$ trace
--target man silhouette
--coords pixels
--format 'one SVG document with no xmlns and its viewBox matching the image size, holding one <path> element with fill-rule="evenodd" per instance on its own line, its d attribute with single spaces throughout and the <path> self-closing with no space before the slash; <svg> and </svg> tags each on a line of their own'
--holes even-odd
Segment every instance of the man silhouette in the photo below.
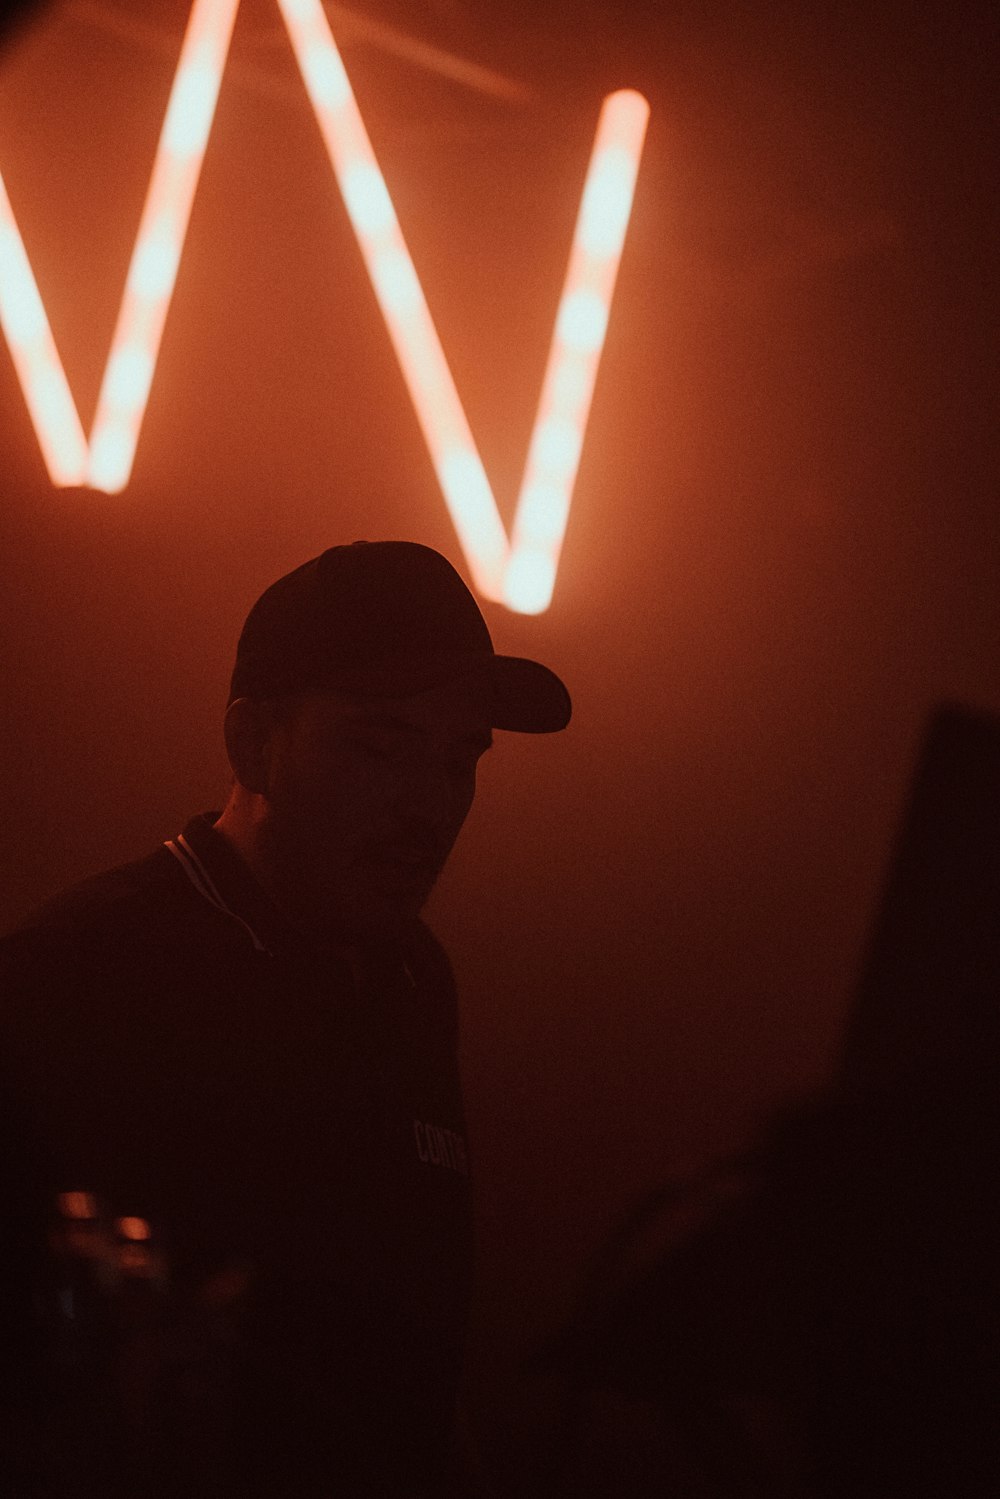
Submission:
<svg viewBox="0 0 1000 1499">
<path fill-rule="evenodd" d="M 7 1413 L 20 1433 L 7 1458 L 16 1493 L 115 1494 L 126 1487 L 164 1495 L 433 1495 L 446 1483 L 470 1271 L 469 1173 L 456 1056 L 456 1000 L 447 959 L 419 916 L 473 802 L 477 764 L 497 729 L 544 733 L 564 728 L 572 710 L 562 681 L 540 663 L 497 655 L 474 597 L 442 555 L 407 541 L 333 547 L 271 585 L 251 609 L 239 641 L 224 731 L 234 780 L 224 811 L 199 817 L 152 855 L 58 896 L 1 945 L 4 1081 L 9 1105 L 3 1188 L 10 1221 L 5 1294 L 12 1320 L 7 1357 L 19 1379 Z"/>
</svg>

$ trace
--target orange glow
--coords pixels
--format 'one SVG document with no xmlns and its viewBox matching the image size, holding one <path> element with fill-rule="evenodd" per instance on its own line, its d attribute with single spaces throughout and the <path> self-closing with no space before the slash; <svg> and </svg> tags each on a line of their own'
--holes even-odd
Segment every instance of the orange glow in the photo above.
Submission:
<svg viewBox="0 0 1000 1499">
<path fill-rule="evenodd" d="M 61 1214 L 67 1218 L 79 1221 L 97 1218 L 96 1198 L 91 1193 L 75 1191 L 60 1194 L 58 1201 Z"/>
<path fill-rule="evenodd" d="M 512 545 L 501 598 L 509 607 L 522 613 L 542 613 L 551 599 L 628 220 L 649 112 L 648 102 L 634 90 L 623 90 L 609 96 L 603 106 L 570 253 L 569 263 L 514 522 Z"/>
<path fill-rule="evenodd" d="M 604 101 L 584 189 L 514 521 L 513 540 L 509 539 L 321 0 L 278 0 L 312 106 L 470 572 L 479 591 L 519 612 L 540 613 L 551 601 L 649 113 L 647 102 L 633 90 L 621 90 Z M 239 0 L 195 0 L 185 35 L 102 383 L 88 447 L 5 189 L 0 179 L 0 317 L 52 482 L 58 485 L 85 483 L 109 493 L 121 492 L 130 476 L 217 98 Z"/>
<path fill-rule="evenodd" d="M 0 318 L 52 483 L 58 486 L 84 483 L 113 494 L 125 488 L 130 474 L 212 119 L 239 0 L 195 0 L 185 35 L 100 393 L 89 448 L 2 179 L 0 183 Z"/>
<path fill-rule="evenodd" d="M 4 184 L 0 176 L 0 323 L 7 340 L 52 484 L 58 487 L 83 483 L 87 465 L 87 443 Z"/>
<path fill-rule="evenodd" d="M 466 559 L 479 591 L 521 612 L 539 613 L 550 603 L 626 229 L 649 112 L 648 102 L 633 90 L 622 90 L 605 99 L 589 167 L 515 520 L 514 543 L 510 545 L 417 275 L 320 0 L 278 0 L 350 217 Z"/>
<path fill-rule="evenodd" d="M 140 1217 L 130 1216 L 119 1218 L 116 1223 L 116 1231 L 120 1237 L 132 1242 L 144 1242 L 151 1238 L 151 1229 L 149 1223 Z"/>
<path fill-rule="evenodd" d="M 195 0 L 182 48 L 100 394 L 93 428 L 87 477 L 91 486 L 113 494 L 121 491 L 128 482 L 207 141 L 239 0 Z"/>
<path fill-rule="evenodd" d="M 507 536 L 389 194 L 320 0 L 278 0 L 345 204 L 354 229 L 464 553 L 478 590 L 490 597 L 499 598 L 508 551 Z"/>
</svg>

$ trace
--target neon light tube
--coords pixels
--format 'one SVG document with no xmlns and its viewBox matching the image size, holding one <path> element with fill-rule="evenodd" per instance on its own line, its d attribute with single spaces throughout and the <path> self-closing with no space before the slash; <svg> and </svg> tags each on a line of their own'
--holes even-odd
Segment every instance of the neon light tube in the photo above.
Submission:
<svg viewBox="0 0 1000 1499">
<path fill-rule="evenodd" d="M 603 101 L 517 506 L 510 544 L 393 206 L 320 0 L 278 0 L 312 106 L 467 563 L 479 592 L 523 613 L 540 613 L 551 601 L 650 110 L 635 91 L 622 90 Z M 217 98 L 239 0 L 195 0 L 187 27 L 98 400 L 89 450 L 6 191 L 0 179 L 0 319 L 53 484 L 85 483 L 113 494 L 124 488 L 130 476 Z"/>
<path fill-rule="evenodd" d="M 92 432 L 87 477 L 91 487 L 110 493 L 121 492 L 129 479 L 193 201 L 213 117 L 239 0 L 195 0 L 181 51 L 100 393 Z"/>
<path fill-rule="evenodd" d="M 461 546 L 478 590 L 488 597 L 499 599 L 509 550 L 506 532 L 381 172 L 320 0 L 278 0 L 342 195 L 421 426 Z"/>
<path fill-rule="evenodd" d="M 86 439 L 5 187 L 0 175 L 0 326 L 4 331 L 51 482 L 58 487 L 83 484 L 85 478 L 88 452 Z"/>
<path fill-rule="evenodd" d="M 502 592 L 503 602 L 520 613 L 540 613 L 550 604 L 628 221 L 649 113 L 649 103 L 634 90 L 622 90 L 608 96 L 603 105 L 570 252 L 570 258 L 514 520 L 512 544 Z"/>
</svg>

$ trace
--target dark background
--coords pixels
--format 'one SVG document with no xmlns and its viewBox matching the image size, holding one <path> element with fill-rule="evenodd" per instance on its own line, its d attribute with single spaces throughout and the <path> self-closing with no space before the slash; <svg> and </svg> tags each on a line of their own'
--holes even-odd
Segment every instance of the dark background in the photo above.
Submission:
<svg viewBox="0 0 1000 1499">
<path fill-rule="evenodd" d="M 819 1087 L 835 1066 L 859 964 L 928 711 L 943 698 L 999 710 L 1000 568 L 995 493 L 993 40 L 986 7 L 816 5 L 496 5 L 372 0 L 362 12 L 329 11 L 484 460 L 509 523 L 600 101 L 615 86 L 639 87 L 653 113 L 553 605 L 533 620 L 484 605 L 498 649 L 536 655 L 562 672 L 576 700 L 572 727 L 554 740 L 504 736 L 483 772 L 479 801 L 429 912 L 460 977 L 470 1135 L 478 1164 L 480 1281 L 469 1381 L 487 1422 L 516 1398 L 517 1360 L 564 1316 L 590 1257 L 622 1207 L 679 1163 L 709 1158 L 746 1140 L 779 1102 Z M 50 487 L 8 354 L 0 349 L 0 597 L 3 926 L 59 885 L 147 850 L 225 794 L 220 722 L 235 639 L 248 605 L 271 579 L 335 541 L 406 536 L 438 547 L 465 569 L 275 5 L 243 0 L 130 485 L 120 497 Z M 44 5 L 8 36 L 0 72 L 0 161 L 85 427 L 89 427 L 187 12 L 187 0 L 72 0 Z M 406 57 L 399 33 L 506 79 L 491 92 Z"/>
</svg>

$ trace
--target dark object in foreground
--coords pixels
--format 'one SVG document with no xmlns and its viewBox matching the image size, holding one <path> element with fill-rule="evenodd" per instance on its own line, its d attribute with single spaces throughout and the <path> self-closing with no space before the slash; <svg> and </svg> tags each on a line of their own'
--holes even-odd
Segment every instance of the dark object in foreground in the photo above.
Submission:
<svg viewBox="0 0 1000 1499">
<path fill-rule="evenodd" d="M 950 705 L 933 715 L 872 932 L 839 1077 L 829 1096 L 789 1115 L 755 1151 L 699 1181 L 673 1184 L 642 1204 L 597 1274 L 578 1321 L 539 1361 L 559 1408 L 528 1460 L 553 1494 L 628 1499 L 675 1493 L 692 1499 L 985 1499 L 1000 1491 L 1000 1394 L 998 1120 L 998 1000 L 1000 996 L 1000 722 Z M 640 1242 L 659 1232 L 659 1249 L 638 1269 Z"/>
</svg>

